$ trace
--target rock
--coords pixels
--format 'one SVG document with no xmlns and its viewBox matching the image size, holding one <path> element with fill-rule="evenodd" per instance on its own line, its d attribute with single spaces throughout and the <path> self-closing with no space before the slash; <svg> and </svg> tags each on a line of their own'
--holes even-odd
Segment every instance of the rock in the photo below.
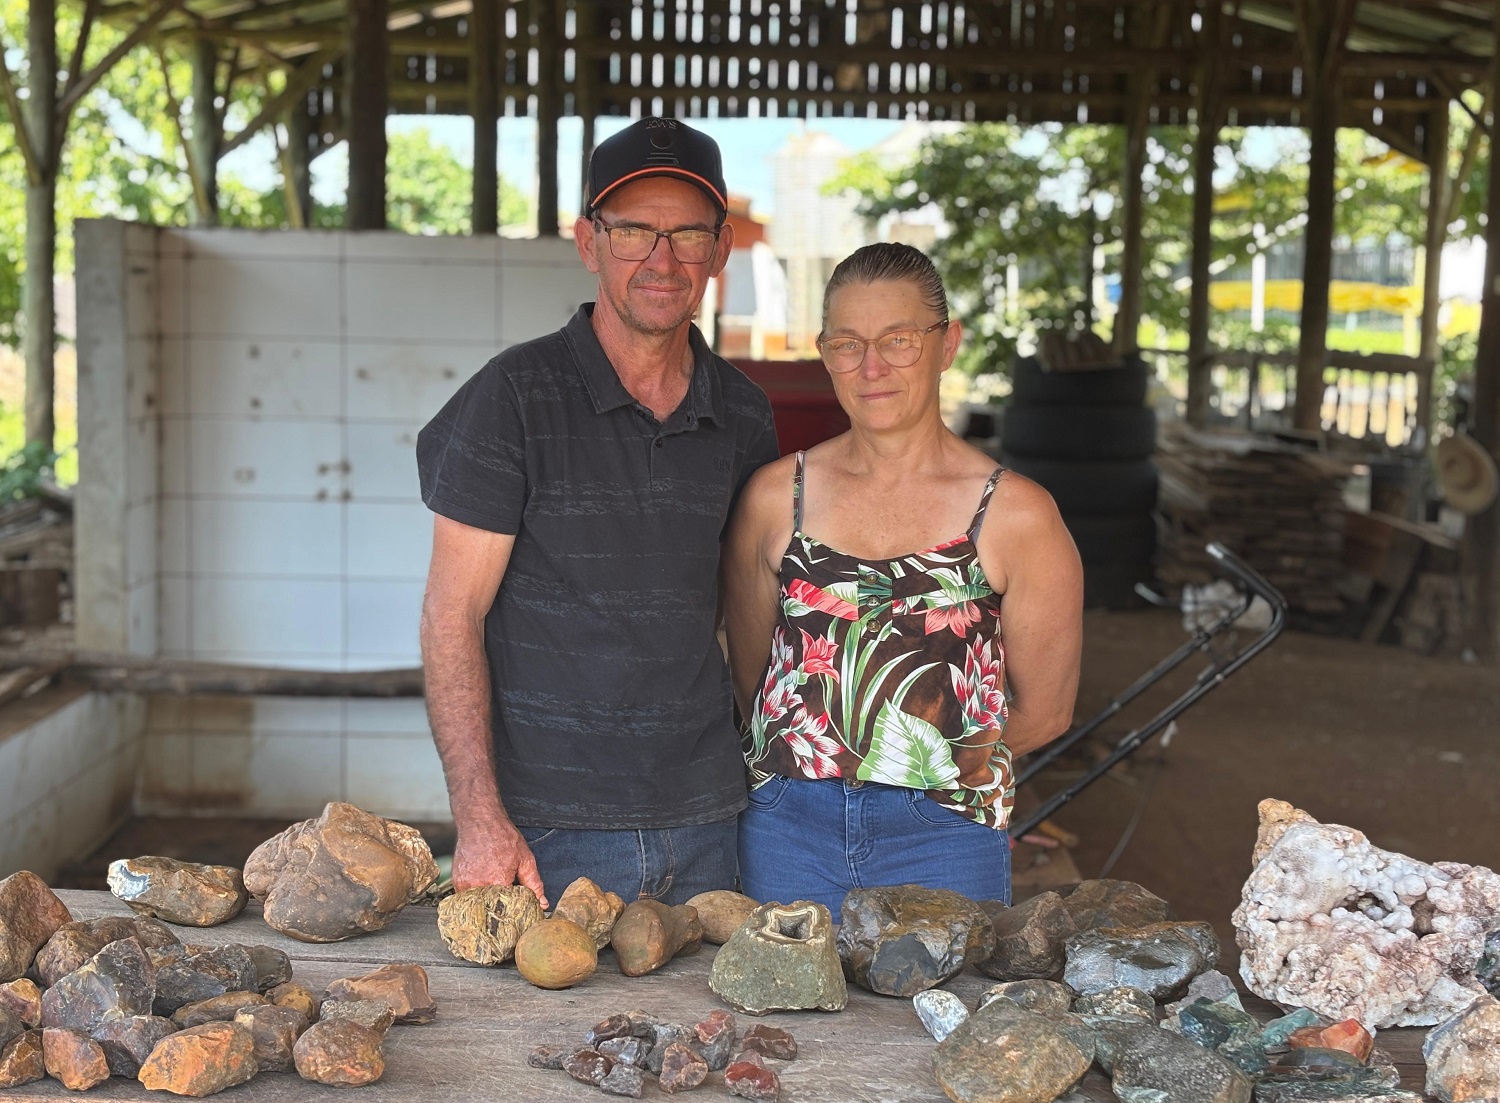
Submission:
<svg viewBox="0 0 1500 1103">
<path fill-rule="evenodd" d="M 1257 835 L 1251 858 L 1252 867 L 1258 866 L 1270 850 L 1290 826 L 1300 823 L 1318 824 L 1311 815 L 1283 801 L 1268 797 L 1257 805 L 1258 820 Z"/>
<path fill-rule="evenodd" d="M 1135 987 L 1160 1000 L 1183 992 L 1194 977 L 1212 966 L 1217 959 L 1218 944 L 1208 923 L 1160 923 L 1133 929 L 1102 928 L 1082 931 L 1068 939 L 1064 982 L 1082 996 L 1120 986 Z"/>
<path fill-rule="evenodd" d="M 1500 1001 L 1486 993 L 1472 1002 L 1468 1007 L 1429 1032 L 1422 1049 L 1426 1067 L 1425 1093 L 1445 1103 L 1500 1099 Z"/>
<path fill-rule="evenodd" d="M 384 928 L 406 905 L 419 898 L 438 877 L 438 869 L 421 834 L 407 825 L 377 817 L 345 802 L 330 802 L 319 817 L 296 824 L 257 847 L 246 862 L 243 878 L 247 891 L 264 904 L 264 921 L 274 929 L 305 942 L 330 942 Z"/>
<path fill-rule="evenodd" d="M 141 1067 L 161 1040 L 178 1030 L 177 1025 L 167 1018 L 152 1015 L 123 1017 L 105 1020 L 94 1031 L 93 1038 L 102 1047 L 111 1075 L 135 1079 Z"/>
<path fill-rule="evenodd" d="M 1062 893 L 1062 899 L 1078 931 L 1102 928 L 1135 928 L 1172 920 L 1176 917 L 1169 903 L 1134 882 L 1105 879 L 1083 881 Z"/>
<path fill-rule="evenodd" d="M 81 967 L 61 979 L 42 994 L 42 1025 L 48 1027 L 62 1027 L 90 1035 L 104 1019 L 151 1014 L 155 990 L 155 971 L 144 949 L 133 938 L 115 941 L 104 947 Z"/>
<path fill-rule="evenodd" d="M 765 1060 L 762 1054 L 756 1051 L 750 1050 L 741 1053 L 734 1058 L 731 1064 L 738 1063 L 748 1063 L 760 1068 L 766 1068 Z"/>
<path fill-rule="evenodd" d="M 1200 998 L 1178 1012 L 1176 1019 L 1180 1034 L 1187 1039 L 1216 1052 L 1253 1077 L 1265 1072 L 1269 1063 L 1264 1053 L 1258 1021 L 1242 1010 L 1227 1003 Z"/>
<path fill-rule="evenodd" d="M 632 1065 L 617 1062 L 597 1085 L 604 1093 L 638 1098 L 641 1097 L 644 1081 L 643 1073 Z"/>
<path fill-rule="evenodd" d="M 1326 1025 L 1323 1019 L 1314 1012 L 1306 1008 L 1296 1008 L 1284 1016 L 1271 1020 L 1262 1026 L 1261 1035 L 1262 1045 L 1268 1049 L 1283 1047 L 1291 1034 L 1297 1030 L 1309 1026 Z"/>
<path fill-rule="evenodd" d="M 169 1035 L 158 1044 L 141 1067 L 137 1078 L 147 1089 L 168 1091 L 175 1094 L 202 1097 L 248 1081 L 257 1073 L 253 1035 L 246 1028 L 231 1022 L 212 1022 Z"/>
<path fill-rule="evenodd" d="M 1122 1103 L 1143 1103 L 1148 1099 L 1156 1103 L 1250 1103 L 1253 1080 L 1225 1058 L 1182 1037 L 1161 1029 L 1142 1026 L 1129 1032 L 1129 1041 L 1113 1055 L 1112 1088 Z"/>
<path fill-rule="evenodd" d="M 839 1011 L 847 1005 L 847 989 L 830 914 L 824 905 L 799 900 L 791 905 L 771 903 L 757 907 L 718 951 L 710 971 L 709 988 L 737 1011 L 758 1015 L 774 1011 L 813 1009 Z"/>
<path fill-rule="evenodd" d="M 1044 1017 L 1001 1000 L 974 1013 L 937 1046 L 933 1069 L 942 1088 L 955 1103 L 1049 1103 L 1075 1086 L 1085 1074 L 1093 1058 L 1092 1047 L 1080 1048 L 1076 1038 L 1064 1033 Z"/>
<path fill-rule="evenodd" d="M 104 1051 L 98 1043 L 85 1035 L 68 1029 L 48 1027 L 43 1030 L 43 1055 L 47 1075 L 62 1082 L 65 1087 L 74 1091 L 86 1091 L 109 1078 L 110 1072 Z"/>
<path fill-rule="evenodd" d="M 263 945 L 249 944 L 244 947 L 251 959 L 255 972 L 255 990 L 264 993 L 279 985 L 289 982 L 293 974 L 289 956 L 283 950 Z"/>
<path fill-rule="evenodd" d="M 1156 1002 L 1150 994 L 1139 989 L 1127 986 L 1119 986 L 1080 996 L 1073 1002 L 1072 1009 L 1074 1013 L 1082 1015 L 1097 1015 L 1128 1018 L 1137 1018 L 1147 1023 L 1155 1023 Z"/>
<path fill-rule="evenodd" d="M 381 1048 L 381 1034 L 348 1019 L 333 1019 L 314 1023 L 300 1035 L 293 1047 L 293 1061 L 298 1074 L 304 1079 L 332 1086 L 360 1086 L 378 1081 L 383 1075 L 385 1064 Z"/>
<path fill-rule="evenodd" d="M 528 1066 L 535 1068 L 549 1070 L 561 1070 L 563 1066 L 563 1061 L 572 1051 L 566 1048 L 557 1046 L 538 1045 L 533 1047 L 528 1054 Z"/>
<path fill-rule="evenodd" d="M 614 1067 L 614 1063 L 612 1059 L 596 1050 L 587 1048 L 575 1051 L 563 1060 L 562 1069 L 571 1077 L 580 1082 L 596 1086 L 600 1084 Z"/>
<path fill-rule="evenodd" d="M 1371 1086 L 1355 1081 L 1337 1080 L 1297 1080 L 1289 1081 L 1268 1079 L 1257 1082 L 1254 1092 L 1256 1103 L 1422 1103 L 1423 1095 L 1391 1087 Z"/>
<path fill-rule="evenodd" d="M 611 941 L 622 975 L 635 977 L 643 976 L 660 968 L 677 955 L 695 953 L 701 946 L 703 931 L 695 910 L 687 905 L 669 906 L 654 900 L 636 900 L 627 905 L 613 929 Z"/>
<path fill-rule="evenodd" d="M 1341 1076 L 1358 1070 L 1364 1067 L 1363 1062 L 1352 1054 L 1343 1050 L 1320 1047 L 1307 1046 L 1293 1049 L 1282 1056 L 1277 1067 L 1284 1070 L 1288 1068 L 1330 1070 L 1329 1074 Z"/>
<path fill-rule="evenodd" d="M 698 1043 L 698 1050 L 711 1071 L 722 1071 L 728 1064 L 736 1043 L 736 1022 L 733 1014 L 716 1009 L 694 1026 L 693 1031 Z"/>
<path fill-rule="evenodd" d="M 240 871 L 234 867 L 183 862 L 167 857 L 148 856 L 131 859 L 119 859 L 110 864 L 107 877 L 110 892 L 140 914 L 181 925 L 200 927 L 215 926 L 235 917 L 243 910 L 248 898 Z"/>
<path fill-rule="evenodd" d="M 57 929 L 72 921 L 71 913 L 41 879 L 29 871 L 20 871 L 0 880 L 0 983 L 20 978 L 30 967 L 37 952 L 52 936 Z"/>
<path fill-rule="evenodd" d="M 334 980 L 325 991 L 324 1000 L 372 1000 L 382 1002 L 391 1008 L 395 1022 L 405 1024 L 429 1023 L 436 1015 L 436 1006 L 430 994 L 428 975 L 419 964 L 387 964 L 359 977 Z"/>
<path fill-rule="evenodd" d="M 185 1005 L 172 1014 L 171 1019 L 179 1029 L 187 1029 L 211 1022 L 232 1021 L 241 1010 L 248 1007 L 262 1006 L 270 1003 L 265 997 L 253 991 L 227 992 L 228 993 L 205 1000 Z"/>
<path fill-rule="evenodd" d="M 83 922 L 85 926 L 97 937 L 101 947 L 122 938 L 136 937 L 140 942 L 139 933 L 135 925 L 135 917 L 129 916 L 107 915 Z M 146 943 L 142 942 L 144 948 Z"/>
<path fill-rule="evenodd" d="M 517 970 L 525 979 L 536 987 L 552 990 L 567 988 L 579 983 L 593 974 L 597 967 L 598 949 L 593 938 L 584 927 L 570 919 L 555 917 L 540 921 L 527 929 L 518 940 L 514 952 Z"/>
<path fill-rule="evenodd" d="M 1492 995 L 1500 999 L 1500 928 L 1488 933 L 1482 952 L 1474 970 L 1476 980 Z"/>
<path fill-rule="evenodd" d="M 258 1068 L 262 1071 L 284 1071 L 293 1067 L 293 1048 L 297 1039 L 310 1025 L 305 1016 L 294 1008 L 266 1004 L 246 1007 L 237 1012 L 233 1021 L 249 1031 L 254 1041 L 254 1050 Z"/>
<path fill-rule="evenodd" d="M 651 1072 L 659 1076 L 666 1051 L 674 1044 L 681 1044 L 696 1049 L 698 1044 L 695 1030 L 681 1024 L 669 1023 L 659 1023 L 651 1027 L 650 1047 L 642 1058 L 642 1065 Z"/>
<path fill-rule="evenodd" d="M 81 922 L 70 922 L 58 928 L 36 954 L 34 965 L 36 974 L 44 987 L 51 987 L 65 976 L 81 967 L 107 944 L 89 925 Z"/>
<path fill-rule="evenodd" d="M 114 918 L 129 923 L 134 933 L 134 937 L 149 951 L 179 945 L 180 941 L 167 925 L 159 920 L 143 916 L 130 917 L 113 917 L 91 921 L 90 925 L 102 938 L 104 925 Z M 106 937 L 105 942 L 115 940 Z"/>
<path fill-rule="evenodd" d="M 7 1007 L 0 1007 L 0 1048 L 2 1048 L 15 1038 L 32 1028 Z"/>
<path fill-rule="evenodd" d="M 1184 1008 L 1199 999 L 1225 1003 L 1239 1010 L 1244 1009 L 1239 995 L 1231 979 L 1224 974 L 1215 970 L 1209 970 L 1193 978 L 1183 996 L 1179 1000 L 1165 1004 L 1162 1010 L 1165 1019 L 1173 1019 Z"/>
<path fill-rule="evenodd" d="M 727 1067 L 724 1074 L 725 1083 L 731 1095 L 754 1100 L 777 1100 L 779 1096 L 779 1079 L 774 1071 L 747 1061 L 736 1061 Z"/>
<path fill-rule="evenodd" d="M 835 944 L 850 976 L 859 984 L 881 994 L 908 997 L 939 984 L 958 973 L 964 965 L 989 958 L 994 948 L 994 932 L 987 915 L 976 903 L 955 892 L 908 885 L 902 886 L 852 890 L 841 904 L 841 924 Z"/>
<path fill-rule="evenodd" d="M 596 950 L 600 950 L 609 944 L 612 929 L 624 909 L 624 902 L 616 893 L 602 891 L 590 878 L 580 877 L 566 888 L 554 908 L 553 917 L 570 920 L 584 929 L 593 941 Z"/>
<path fill-rule="evenodd" d="M 924 1028 L 935 1040 L 941 1042 L 959 1025 L 969 1017 L 968 1007 L 953 993 L 940 989 L 929 989 L 918 993 L 912 998 L 915 1011 Z"/>
<path fill-rule="evenodd" d="M 236 944 L 205 948 L 174 947 L 149 952 L 156 967 L 156 991 L 153 1009 L 155 1014 L 169 1016 L 186 1004 L 198 1002 L 233 991 L 255 991 L 258 986 L 254 961 L 246 947 Z"/>
<path fill-rule="evenodd" d="M 13 1088 L 42 1079 L 46 1074 L 43 1041 L 43 1030 L 31 1029 L 0 1047 L 0 1089 Z"/>
<path fill-rule="evenodd" d="M 667 1047 L 663 1055 L 658 1082 L 660 1089 L 669 1094 L 698 1087 L 707 1077 L 711 1067 L 705 1058 L 681 1043 L 675 1043 Z"/>
<path fill-rule="evenodd" d="M 387 1003 L 377 1000 L 324 1000 L 320 1009 L 320 1021 L 346 1020 L 355 1022 L 383 1036 L 395 1021 L 394 1014 Z"/>
<path fill-rule="evenodd" d="M 599 1043 L 595 1048 L 611 1058 L 617 1065 L 622 1064 L 636 1066 L 643 1064 L 644 1059 L 651 1046 L 649 1041 L 635 1037 L 624 1037 L 610 1039 Z"/>
<path fill-rule="evenodd" d="M 438 930 L 448 949 L 455 957 L 483 965 L 499 965 L 511 959 L 520 936 L 531 926 L 541 921 L 543 916 L 539 901 L 531 889 L 519 885 L 507 886 L 490 885 L 464 890 L 442 900 L 438 908 Z"/>
<path fill-rule="evenodd" d="M 318 1020 L 321 999 L 309 989 L 299 983 L 287 982 L 276 986 L 265 993 L 273 1005 L 293 1008 L 301 1013 L 311 1022 Z"/>
<path fill-rule="evenodd" d="M 1374 1048 L 1374 1039 L 1357 1020 L 1349 1019 L 1327 1026 L 1308 1026 L 1293 1031 L 1286 1039 L 1286 1045 L 1292 1048 L 1319 1048 L 1339 1050 L 1349 1053 L 1362 1063 L 1368 1061 Z"/>
<path fill-rule="evenodd" d="M 14 1014 L 31 1030 L 40 1027 L 41 1009 L 41 991 L 32 980 L 25 978 L 21 978 L 0 985 L 0 1006 Z"/>
<path fill-rule="evenodd" d="M 1052 981 L 1034 979 L 1005 982 L 991 986 L 980 996 L 979 1007 L 983 1007 L 997 999 L 1006 999 L 1027 1010 L 1042 1010 L 1067 1012 L 1071 1010 L 1075 994 L 1067 985 Z"/>
<path fill-rule="evenodd" d="M 698 894 L 687 901 L 688 905 L 696 909 L 704 929 L 704 941 L 717 945 L 724 945 L 761 905 L 750 897 L 731 890 L 713 890 Z"/>
<path fill-rule="evenodd" d="M 1333 1020 L 1356 1018 L 1367 1028 L 1434 1024 L 1455 1015 L 1484 990 L 1472 976 L 1490 930 L 1500 927 L 1500 875 L 1482 867 L 1443 862 L 1432 865 L 1373 846 L 1361 832 L 1348 827 L 1322 824 L 1280 802 L 1261 802 L 1262 831 L 1270 843 L 1245 884 L 1232 918 L 1241 950 L 1241 977 L 1252 992 L 1284 1006 L 1305 1006 Z"/>
<path fill-rule="evenodd" d="M 1061 897 L 1056 892 L 1043 892 L 1011 908 L 999 901 L 981 901 L 980 906 L 989 917 L 996 936 L 995 948 L 989 957 L 975 964 L 980 971 L 999 980 L 1011 980 L 1056 978 L 1065 964 L 1065 940 L 1077 930 L 1072 915 Z"/>
<path fill-rule="evenodd" d="M 628 1014 L 623 1013 L 612 1015 L 598 1023 L 585 1034 L 585 1042 L 590 1046 L 594 1046 L 603 1041 L 624 1037 L 639 1037 L 650 1038 L 652 1034 L 650 1027 L 655 1024 L 644 1019 L 637 1019 Z"/>
<path fill-rule="evenodd" d="M 795 1060 L 798 1051 L 796 1042 L 792 1035 L 786 1030 L 757 1023 L 746 1031 L 741 1041 L 742 1050 L 748 1052 L 757 1052 L 767 1057 L 785 1061 Z"/>
</svg>

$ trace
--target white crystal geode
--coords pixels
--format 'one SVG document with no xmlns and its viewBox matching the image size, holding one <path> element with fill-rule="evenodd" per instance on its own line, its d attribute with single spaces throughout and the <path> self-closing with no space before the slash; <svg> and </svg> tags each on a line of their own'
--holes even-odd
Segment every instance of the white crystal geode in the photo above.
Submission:
<svg viewBox="0 0 1500 1103">
<path fill-rule="evenodd" d="M 1252 992 L 1283 1005 L 1306 1007 L 1334 1020 L 1356 1018 L 1368 1029 L 1436 1024 L 1455 1014 L 1485 992 L 1473 976 L 1488 931 L 1500 928 L 1500 876 L 1484 867 L 1447 862 L 1429 864 L 1373 846 L 1363 833 L 1348 827 L 1321 823 L 1283 801 L 1265 799 L 1259 806 L 1261 825 L 1254 856 L 1257 863 L 1242 891 L 1242 901 L 1232 917 L 1241 953 L 1240 974 Z"/>
</svg>

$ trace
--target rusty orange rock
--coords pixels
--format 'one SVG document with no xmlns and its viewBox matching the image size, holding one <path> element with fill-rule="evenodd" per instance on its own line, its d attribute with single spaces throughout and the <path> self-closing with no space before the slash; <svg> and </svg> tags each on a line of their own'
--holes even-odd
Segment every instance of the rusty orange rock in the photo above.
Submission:
<svg viewBox="0 0 1500 1103">
<path fill-rule="evenodd" d="M 0 1006 L 15 1014 L 29 1028 L 34 1029 L 40 1026 L 41 1014 L 41 991 L 34 982 L 26 978 L 22 978 L 0 985 Z"/>
<path fill-rule="evenodd" d="M 48 941 L 57 929 L 72 921 L 72 915 L 62 902 L 38 876 L 24 869 L 0 881 L 0 983 L 18 979 L 25 974 L 38 950 Z"/>
<path fill-rule="evenodd" d="M 436 1006 L 430 994 L 427 973 L 419 964 L 386 964 L 362 976 L 335 980 L 324 992 L 324 1000 L 356 1001 L 363 1000 L 382 1002 L 390 1007 L 396 1024 L 428 1023 L 436 1016 Z"/>
<path fill-rule="evenodd" d="M 13 1039 L 0 1050 L 0 1089 L 12 1088 L 42 1079 L 46 1074 L 43 1046 L 43 1031 L 34 1028 Z"/>
<path fill-rule="evenodd" d="M 296 982 L 286 982 L 272 988 L 265 994 L 275 1006 L 290 1007 L 300 1012 L 311 1022 L 318 1019 L 321 1001 L 311 990 Z"/>
<path fill-rule="evenodd" d="M 1350 1054 L 1362 1062 L 1368 1061 L 1373 1049 L 1373 1038 L 1357 1019 L 1349 1019 L 1324 1027 L 1306 1027 L 1296 1030 L 1287 1038 L 1287 1045 L 1292 1048 L 1318 1048 L 1339 1050 Z"/>
<path fill-rule="evenodd" d="M 83 1034 L 61 1028 L 46 1028 L 43 1032 L 42 1046 L 46 1073 L 72 1091 L 85 1091 L 108 1079 L 110 1075 L 103 1047 Z"/>
<path fill-rule="evenodd" d="M 293 1051 L 297 1071 L 304 1079 L 335 1086 L 358 1086 L 374 1082 L 384 1074 L 384 1060 L 381 1051 L 381 1036 L 374 1031 L 349 1019 L 331 1019 L 314 1024 L 298 1038 Z"/>
<path fill-rule="evenodd" d="M 158 1043 L 136 1077 L 147 1089 L 168 1091 L 175 1094 L 202 1097 L 250 1080 L 258 1072 L 253 1035 L 246 1027 L 231 1022 L 212 1022 L 170 1035 Z"/>
</svg>

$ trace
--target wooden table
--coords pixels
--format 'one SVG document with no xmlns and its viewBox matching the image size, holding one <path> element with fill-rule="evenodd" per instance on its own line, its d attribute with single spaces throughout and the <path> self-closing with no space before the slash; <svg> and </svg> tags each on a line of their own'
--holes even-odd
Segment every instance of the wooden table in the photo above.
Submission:
<svg viewBox="0 0 1500 1103">
<path fill-rule="evenodd" d="M 536 1044 L 581 1045 L 584 1031 L 611 1013 L 642 1007 L 667 1021 L 695 1022 L 722 1004 L 708 989 L 707 980 L 715 949 L 710 945 L 643 978 L 624 978 L 607 950 L 595 975 L 574 989 L 551 993 L 531 986 L 510 966 L 489 969 L 453 959 L 436 932 L 436 909 L 409 907 L 385 931 L 336 944 L 306 944 L 284 937 L 264 924 L 255 903 L 232 922 L 210 929 L 173 928 L 184 941 L 204 944 L 257 943 L 282 948 L 293 960 L 294 979 L 319 993 L 334 978 L 360 975 L 386 962 L 413 962 L 426 968 L 439 1014 L 430 1025 L 392 1027 L 385 1039 L 386 1072 L 381 1081 L 359 1089 L 337 1089 L 306 1082 L 294 1073 L 263 1073 L 225 1097 L 251 1103 L 342 1097 L 361 1103 L 430 1100 L 497 1103 L 553 1103 L 615 1099 L 556 1071 L 535 1070 L 527 1066 L 527 1053 Z M 782 1078 L 782 1103 L 941 1103 L 947 1099 L 932 1073 L 933 1042 L 920 1025 L 908 1000 L 880 997 L 851 984 L 848 1007 L 840 1013 L 798 1012 L 763 1017 L 737 1016 L 741 1030 L 759 1020 L 790 1030 L 799 1043 L 799 1057 L 792 1063 L 769 1062 Z M 1424 1073 L 1420 1050 L 1424 1030 L 1382 1031 L 1377 1042 L 1401 1067 L 1403 1086 L 1420 1092 Z M 79 920 L 131 912 L 107 892 L 63 891 L 59 894 Z M 146 1090 L 135 1080 L 112 1078 L 82 1098 L 101 1101 L 173 1098 Z M 50 1079 L 0 1093 L 0 1103 L 80 1098 Z M 993 980 L 968 969 L 946 986 L 972 1007 Z M 1114 1100 L 1107 1079 L 1095 1069 L 1088 1074 L 1077 1094 L 1104 1103 Z M 730 1099 L 717 1072 L 686 1100 Z M 1271 1004 L 1250 1000 L 1246 1006 L 1267 1018 L 1277 1013 Z M 668 1099 L 648 1077 L 644 1098 Z"/>
</svg>

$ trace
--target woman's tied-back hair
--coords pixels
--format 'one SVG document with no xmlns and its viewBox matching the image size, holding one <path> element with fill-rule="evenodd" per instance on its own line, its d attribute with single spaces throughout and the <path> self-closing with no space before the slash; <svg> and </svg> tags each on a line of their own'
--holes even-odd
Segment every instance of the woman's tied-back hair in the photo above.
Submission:
<svg viewBox="0 0 1500 1103">
<path fill-rule="evenodd" d="M 910 281 L 915 283 L 925 303 L 945 321 L 949 316 L 949 308 L 943 281 L 931 261 L 922 251 L 903 243 L 878 243 L 860 247 L 836 266 L 825 289 L 822 311 L 822 328 L 826 332 L 832 295 L 838 290 L 848 285 L 861 285 L 884 281 Z"/>
</svg>

